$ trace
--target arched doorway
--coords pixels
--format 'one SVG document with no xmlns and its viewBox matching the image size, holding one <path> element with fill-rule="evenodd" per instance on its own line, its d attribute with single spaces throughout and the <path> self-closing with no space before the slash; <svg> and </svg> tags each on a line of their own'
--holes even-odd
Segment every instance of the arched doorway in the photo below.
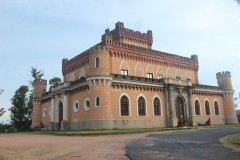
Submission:
<svg viewBox="0 0 240 160">
<path fill-rule="evenodd" d="M 58 130 L 62 129 L 61 128 L 61 123 L 63 119 L 63 105 L 61 101 L 58 102 L 58 107 L 57 107 L 59 112 L 58 113 L 59 120 L 58 123 Z"/>
<path fill-rule="evenodd" d="M 182 117 L 183 123 L 183 125 L 185 125 L 185 121 L 184 108 L 184 103 L 182 98 L 178 97 L 175 102 L 176 116 L 179 121 Z"/>
</svg>

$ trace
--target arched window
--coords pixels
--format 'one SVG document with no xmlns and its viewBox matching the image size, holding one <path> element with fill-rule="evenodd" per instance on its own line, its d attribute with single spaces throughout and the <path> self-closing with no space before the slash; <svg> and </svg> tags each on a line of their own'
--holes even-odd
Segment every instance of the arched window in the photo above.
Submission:
<svg viewBox="0 0 240 160">
<path fill-rule="evenodd" d="M 100 105 L 100 101 L 99 97 L 96 97 L 95 103 L 95 107 L 99 107 Z"/>
<path fill-rule="evenodd" d="M 156 97 L 154 100 L 154 115 L 156 116 L 161 115 L 161 106 L 159 98 Z"/>
<path fill-rule="evenodd" d="M 218 102 L 216 100 L 214 103 L 215 115 L 220 115 Z"/>
<path fill-rule="evenodd" d="M 196 100 L 195 103 L 195 115 L 201 115 L 200 108 L 200 104 L 198 100 Z"/>
<path fill-rule="evenodd" d="M 205 101 L 205 111 L 206 115 L 210 115 L 210 106 L 208 101 Z"/>
<path fill-rule="evenodd" d="M 126 97 L 125 95 L 121 97 L 121 116 L 129 116 L 129 101 L 127 97 L 127 95 Z"/>
<path fill-rule="evenodd" d="M 146 106 L 145 99 L 142 97 L 141 96 L 138 100 L 138 115 L 141 116 L 145 116 L 146 114 Z"/>
<path fill-rule="evenodd" d="M 99 58 L 97 56 L 96 61 L 96 66 L 94 67 L 99 68 Z"/>
</svg>

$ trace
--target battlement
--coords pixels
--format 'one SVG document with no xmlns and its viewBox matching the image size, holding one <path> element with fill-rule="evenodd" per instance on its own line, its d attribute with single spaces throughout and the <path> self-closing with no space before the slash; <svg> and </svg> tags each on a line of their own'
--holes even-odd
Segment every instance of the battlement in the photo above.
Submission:
<svg viewBox="0 0 240 160">
<path fill-rule="evenodd" d="M 217 78 L 220 77 L 227 77 L 227 76 L 231 77 L 231 72 L 227 71 L 224 71 L 216 73 Z"/>
<path fill-rule="evenodd" d="M 114 29 L 111 31 L 108 29 L 105 30 L 105 34 L 103 35 L 102 36 L 102 41 L 104 45 L 110 43 L 110 44 L 115 42 L 116 43 L 121 43 L 130 44 L 135 46 L 139 46 L 145 48 L 151 49 L 153 41 L 152 36 L 152 31 L 150 30 L 147 31 L 147 33 L 140 33 L 142 32 L 132 30 L 124 27 L 124 23 L 121 22 L 117 22 L 115 25 L 115 29 Z"/>
</svg>

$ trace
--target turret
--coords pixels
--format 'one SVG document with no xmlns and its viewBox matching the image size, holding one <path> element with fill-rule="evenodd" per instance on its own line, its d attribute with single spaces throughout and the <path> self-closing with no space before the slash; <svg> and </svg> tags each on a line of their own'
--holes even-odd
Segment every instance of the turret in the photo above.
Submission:
<svg viewBox="0 0 240 160">
<path fill-rule="evenodd" d="M 32 123 L 32 127 L 38 127 L 40 124 L 42 117 L 42 110 L 41 106 L 40 99 L 43 93 L 46 92 L 47 82 L 47 80 L 39 79 L 41 80 L 35 80 L 33 86 L 34 86 L 33 97 L 33 110 Z"/>
<path fill-rule="evenodd" d="M 225 123 L 228 124 L 234 124 L 238 123 L 238 121 L 236 115 L 233 98 L 234 91 L 232 86 L 231 77 L 231 73 L 228 71 L 224 71 L 226 72 L 220 72 L 216 74 L 217 82 L 218 82 L 218 86 L 222 89 L 223 93 L 223 106 L 225 118 Z"/>
</svg>

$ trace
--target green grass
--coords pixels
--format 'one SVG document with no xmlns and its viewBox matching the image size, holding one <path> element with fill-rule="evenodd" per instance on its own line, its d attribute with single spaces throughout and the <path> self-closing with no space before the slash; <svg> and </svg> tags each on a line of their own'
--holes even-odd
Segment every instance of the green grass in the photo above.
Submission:
<svg viewBox="0 0 240 160">
<path fill-rule="evenodd" d="M 159 132 L 168 131 L 183 130 L 187 130 L 192 128 L 142 128 L 140 129 L 111 129 L 93 130 L 75 130 L 57 131 L 42 131 L 28 132 L 31 134 L 38 134 L 47 135 L 64 136 L 89 136 L 106 135 L 113 135 L 130 134 L 135 134 L 151 132 Z"/>
</svg>

